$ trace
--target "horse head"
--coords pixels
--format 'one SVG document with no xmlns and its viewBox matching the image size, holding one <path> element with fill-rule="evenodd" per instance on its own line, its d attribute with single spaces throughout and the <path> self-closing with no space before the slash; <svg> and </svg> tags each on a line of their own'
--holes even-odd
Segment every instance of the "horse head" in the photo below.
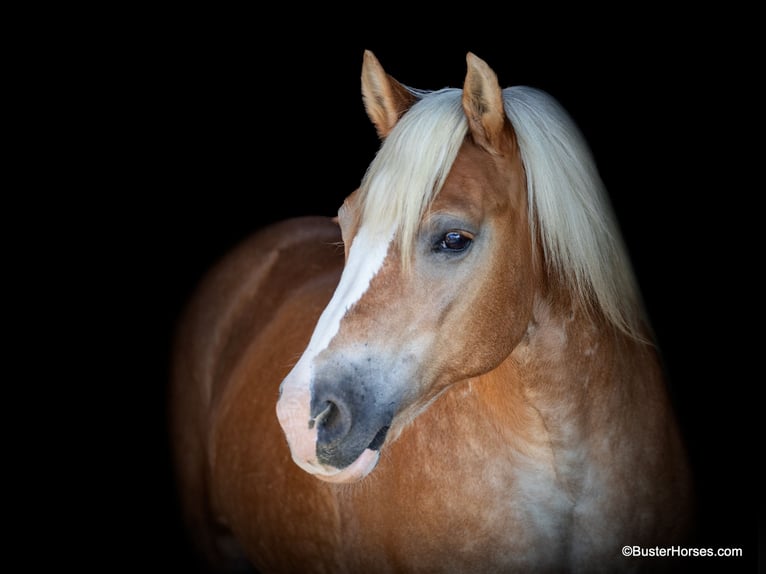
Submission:
<svg viewBox="0 0 766 574">
<path fill-rule="evenodd" d="M 529 223 L 525 174 L 515 133 L 504 109 L 503 95 L 495 73 L 480 58 L 468 53 L 468 67 L 463 90 L 449 89 L 426 93 L 408 88 L 387 75 L 373 54 L 366 51 L 361 75 L 364 106 L 383 143 L 359 188 L 346 199 L 338 214 L 346 253 L 345 266 L 336 291 L 321 316 L 306 349 L 280 387 L 277 413 L 295 461 L 305 471 L 329 482 L 353 482 L 369 474 L 377 464 L 381 450 L 451 385 L 496 368 L 510 353 L 526 333 L 540 271 Z"/>
</svg>

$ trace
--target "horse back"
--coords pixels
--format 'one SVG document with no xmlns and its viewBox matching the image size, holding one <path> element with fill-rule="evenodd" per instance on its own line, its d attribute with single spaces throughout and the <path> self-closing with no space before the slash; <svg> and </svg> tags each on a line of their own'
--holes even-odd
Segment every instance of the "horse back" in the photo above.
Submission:
<svg viewBox="0 0 766 574">
<path fill-rule="evenodd" d="M 341 273 L 344 261 L 339 228 L 330 218 L 306 217 L 287 220 L 261 229 L 226 256 L 203 280 L 190 301 L 179 325 L 174 352 L 169 402 L 172 440 L 181 507 L 191 536 L 208 561 L 228 567 L 239 558 L 237 549 L 231 548 L 226 521 L 217 499 L 216 452 L 229 449 L 232 440 L 257 441 L 278 450 L 274 455 L 290 458 L 273 411 L 281 381 L 305 348 L 316 321 L 332 295 Z M 243 409 L 242 417 L 231 417 L 231 410 Z M 219 421 L 227 421 L 225 433 L 220 432 Z M 238 404 L 246 394 L 246 405 Z"/>
</svg>

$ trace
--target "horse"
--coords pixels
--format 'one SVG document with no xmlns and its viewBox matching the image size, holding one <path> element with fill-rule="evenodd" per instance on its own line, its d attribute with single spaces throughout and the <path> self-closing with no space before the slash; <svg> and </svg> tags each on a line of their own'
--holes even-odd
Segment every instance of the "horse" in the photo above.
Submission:
<svg viewBox="0 0 766 574">
<path fill-rule="evenodd" d="M 496 72 L 482 59 L 469 52 L 463 88 L 412 89 L 388 75 L 372 52 L 365 51 L 362 66 L 362 103 L 382 143 L 357 189 L 346 198 L 335 217 L 307 216 L 284 220 L 259 229 L 212 268 L 189 303 L 177 330 L 169 398 L 172 442 L 184 520 L 201 554 L 213 570 L 293 573 L 633 571 L 647 565 L 621 553 L 622 546 L 666 546 L 684 540 L 692 520 L 691 474 L 659 355 L 614 213 L 584 137 L 562 106 L 548 93 L 525 85 L 501 89 Z"/>
</svg>

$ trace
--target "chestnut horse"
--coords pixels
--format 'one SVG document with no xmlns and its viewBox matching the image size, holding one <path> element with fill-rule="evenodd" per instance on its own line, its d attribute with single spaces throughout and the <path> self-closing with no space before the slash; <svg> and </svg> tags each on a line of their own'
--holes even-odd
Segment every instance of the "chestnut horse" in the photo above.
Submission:
<svg viewBox="0 0 766 574">
<path fill-rule="evenodd" d="M 202 284 L 180 325 L 171 390 L 173 439 L 184 514 L 201 552 L 219 569 L 249 564 L 261 572 L 415 572 L 620 571 L 641 568 L 641 562 L 621 555 L 623 545 L 668 545 L 683 540 L 691 504 L 686 459 L 640 296 L 604 189 L 584 140 L 560 105 L 544 92 L 524 86 L 501 90 L 496 75 L 482 59 L 468 53 L 464 89 L 414 90 L 388 76 L 371 52 L 365 52 L 362 74 L 362 102 L 383 143 L 357 190 L 346 199 L 336 218 L 296 218 L 262 229 L 222 261 Z"/>
</svg>

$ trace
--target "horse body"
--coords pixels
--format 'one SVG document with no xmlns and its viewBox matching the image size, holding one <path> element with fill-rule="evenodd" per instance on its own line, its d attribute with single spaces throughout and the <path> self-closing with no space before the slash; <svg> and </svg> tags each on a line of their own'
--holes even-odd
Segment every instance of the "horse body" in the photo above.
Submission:
<svg viewBox="0 0 766 574">
<path fill-rule="evenodd" d="M 181 491 L 189 523 L 210 560 L 222 564 L 241 551 L 262 572 L 333 572 L 629 570 L 639 565 L 620 556 L 621 546 L 667 544 L 680 540 L 688 519 L 688 475 L 656 353 L 637 315 L 620 321 L 597 279 L 580 292 L 547 254 L 551 246 L 529 212 L 546 208 L 527 194 L 531 167 L 524 162 L 521 131 L 507 120 L 496 79 L 483 62 L 471 57 L 463 96 L 445 93 L 455 110 L 453 156 L 433 161 L 448 168 L 421 207 L 412 208 L 407 197 L 376 200 L 375 178 L 384 179 L 386 189 L 397 189 L 396 176 L 370 166 L 369 179 L 341 208 L 337 222 L 321 218 L 296 219 L 264 229 L 216 268 L 189 309 L 178 345 L 173 389 L 174 427 Z M 414 95 L 385 74 L 369 54 L 363 72 L 364 102 L 380 136 L 406 148 L 407 110 L 424 110 Z M 400 216 L 415 223 L 414 227 L 392 225 Z M 606 304 L 594 305 L 592 291 L 599 291 Z M 399 160 L 397 175 L 409 168 Z M 382 166 L 392 157 L 380 152 Z"/>
</svg>

